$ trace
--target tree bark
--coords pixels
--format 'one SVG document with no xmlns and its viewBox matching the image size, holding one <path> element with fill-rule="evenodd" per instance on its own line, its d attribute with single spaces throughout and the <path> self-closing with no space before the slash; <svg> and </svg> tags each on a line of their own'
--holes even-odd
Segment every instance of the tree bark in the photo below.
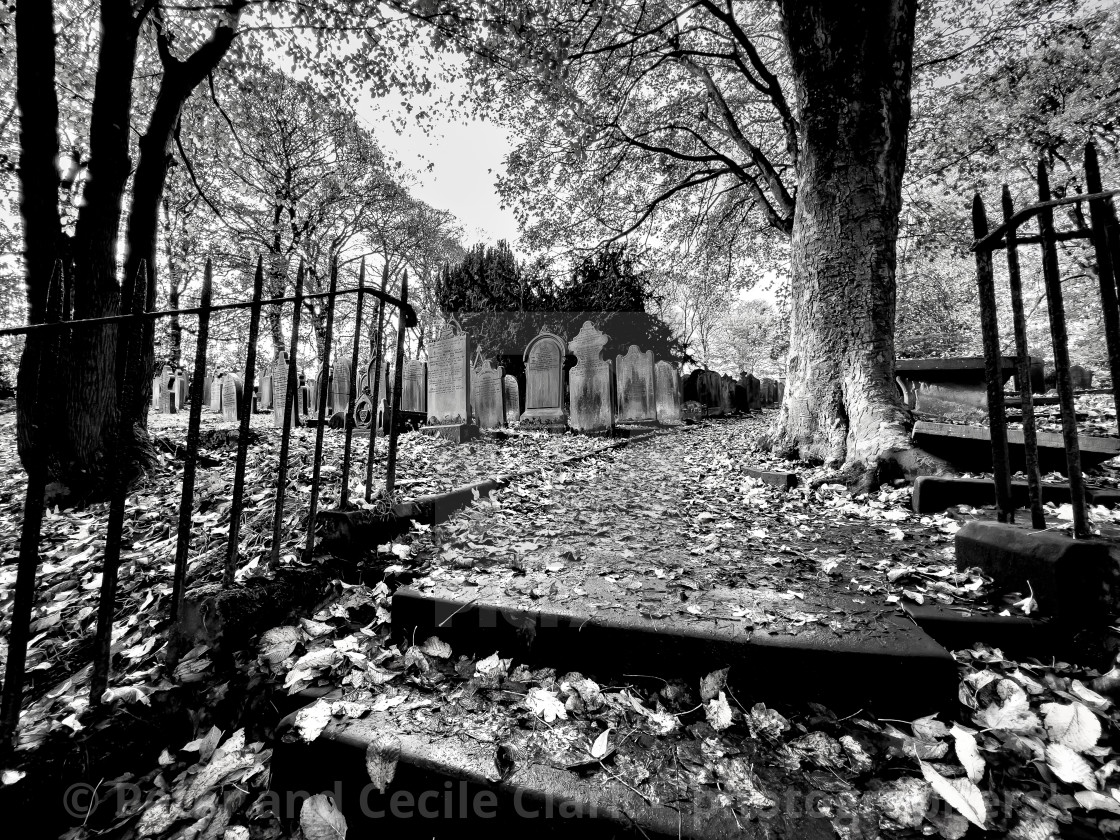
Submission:
<svg viewBox="0 0 1120 840">
<path fill-rule="evenodd" d="M 777 445 L 845 473 L 867 489 L 901 471 L 907 474 L 938 468 L 939 463 L 911 447 L 907 417 L 894 382 L 894 345 L 896 244 L 909 117 L 916 0 L 853 0 L 852 4 L 823 0 L 782 0 L 783 28 L 790 54 L 800 114 L 798 184 L 791 248 L 791 341 L 786 398 L 779 414 Z"/>
</svg>

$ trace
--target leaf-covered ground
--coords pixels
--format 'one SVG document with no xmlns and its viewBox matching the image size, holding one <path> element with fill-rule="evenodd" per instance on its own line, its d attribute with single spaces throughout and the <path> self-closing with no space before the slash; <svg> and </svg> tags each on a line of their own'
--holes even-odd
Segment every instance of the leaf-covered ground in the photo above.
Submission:
<svg viewBox="0 0 1120 840">
<path fill-rule="evenodd" d="M 98 503 L 81 510 L 48 510 L 42 531 L 36 602 L 27 662 L 29 682 L 21 745 L 30 746 L 82 708 L 98 598 L 107 503 Z M 166 622 L 176 544 L 183 462 L 164 452 L 157 467 L 134 487 L 127 499 L 114 651 L 121 656 L 118 684 L 145 684 L 155 679 Z M 413 432 L 399 437 L 397 497 L 405 499 L 442 491 L 496 474 L 536 468 L 604 446 L 603 440 L 512 431 L 501 440 L 491 437 L 461 447 Z M 217 466 L 197 469 L 188 583 L 220 578 L 229 532 L 237 424 L 205 411 L 201 417 L 204 440 L 221 442 L 202 452 L 221 461 Z M 270 547 L 280 431 L 272 427 L 271 415 L 253 415 L 251 429 L 258 437 L 247 452 L 245 509 L 240 533 L 238 579 L 265 572 Z M 26 479 L 16 454 L 14 413 L 0 415 L 0 671 L 5 664 Z M 315 429 L 293 431 L 282 535 L 282 562 L 295 564 L 304 545 L 312 479 Z M 326 429 L 319 509 L 336 506 L 340 489 L 344 433 Z M 176 445 L 185 442 L 187 415 L 150 414 L 150 431 Z M 350 497 L 359 503 L 363 497 L 368 435 L 355 432 Z M 381 489 L 388 440 L 379 438 L 374 473 L 375 489 Z"/>
<path fill-rule="evenodd" d="M 732 822 L 763 818 L 788 791 L 823 791 L 820 806 L 841 838 L 929 835 L 961 838 L 973 823 L 1001 836 L 1043 838 L 1071 832 L 1106 837 L 1120 832 L 1120 714 L 1120 670 L 1103 674 L 1063 662 L 1011 661 L 992 648 L 956 652 L 961 671 L 960 705 L 952 720 L 882 721 L 856 716 L 841 720 L 823 707 L 779 708 L 740 704 L 718 671 L 696 686 L 606 674 L 535 672 L 494 655 L 477 661 L 456 658 L 438 638 L 398 648 L 390 640 L 391 590 L 337 585 L 335 598 L 315 614 L 265 634 L 250 670 L 283 693 L 325 687 L 336 692 L 301 715 L 298 730 L 306 739 L 349 720 L 391 718 L 398 729 L 441 736 L 460 731 L 503 756 L 495 772 L 511 772 L 534 762 L 581 772 L 666 806 L 707 797 Z M 498 585 L 529 600 L 559 596 L 589 565 L 628 596 L 627 608 L 676 611 L 681 619 L 783 624 L 820 620 L 801 605 L 839 590 L 898 601 L 908 598 L 1021 611 L 1031 603 L 987 605 L 983 576 L 955 570 L 951 538 L 964 519 L 992 514 L 967 508 L 922 518 L 910 512 L 908 488 L 885 488 L 874 495 L 853 497 L 835 485 L 784 493 L 753 481 L 742 470 L 760 462 L 750 449 L 772 415 L 714 422 L 641 442 L 558 470 L 547 457 L 489 502 L 480 502 L 441 527 L 406 536 L 393 551 L 423 582 Z M 292 836 L 265 808 L 270 751 L 264 742 L 245 743 L 244 732 L 219 732 L 202 719 L 195 742 L 169 745 L 158 767 L 140 768 L 117 784 L 139 784 L 144 801 L 128 800 L 104 837 L 265 838 Z M 315 798 L 301 813 L 302 835 L 310 840 L 340 826 L 331 802 Z M 161 586 L 167 535 L 133 560 L 133 573 Z M 126 680 L 144 687 L 165 678 L 149 651 Z M 739 601 L 705 601 L 703 594 L 731 581 L 742 591 Z M 141 627 L 126 629 L 121 644 L 144 644 L 151 635 Z M 769 610 L 751 600 L 755 590 L 768 593 Z M 1050 509 L 1053 527 L 1064 527 L 1060 509 Z M 665 591 L 688 593 L 688 600 L 662 598 Z M 72 831 L 73 838 L 94 836 L 89 826 Z M 66 710 L 54 707 L 54 727 Z"/>
</svg>

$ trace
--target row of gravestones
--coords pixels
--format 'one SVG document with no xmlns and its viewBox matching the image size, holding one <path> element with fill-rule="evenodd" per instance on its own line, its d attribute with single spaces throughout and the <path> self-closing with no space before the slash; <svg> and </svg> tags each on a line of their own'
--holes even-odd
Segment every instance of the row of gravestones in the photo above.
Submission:
<svg viewBox="0 0 1120 840">
<path fill-rule="evenodd" d="M 784 382 L 769 378 L 759 379 L 750 374 L 742 373 L 738 381 L 727 375 L 704 369 L 697 369 L 690 374 L 684 385 L 685 409 L 684 416 L 721 416 L 737 411 L 743 412 L 756 411 L 764 407 L 780 404 L 784 397 Z"/>
</svg>

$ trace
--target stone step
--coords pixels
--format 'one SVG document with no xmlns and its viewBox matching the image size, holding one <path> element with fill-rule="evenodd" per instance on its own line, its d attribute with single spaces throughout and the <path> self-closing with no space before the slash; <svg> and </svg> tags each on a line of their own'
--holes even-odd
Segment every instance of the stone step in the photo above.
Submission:
<svg viewBox="0 0 1120 840">
<path fill-rule="evenodd" d="M 584 581 L 585 595 L 567 602 L 545 597 L 528 606 L 525 598 L 488 584 L 463 589 L 441 582 L 399 589 L 393 596 L 393 630 L 397 639 L 422 640 L 435 635 L 451 644 L 456 653 L 485 657 L 497 651 L 520 662 L 588 673 L 639 674 L 695 681 L 714 670 L 730 666 L 731 686 L 743 702 L 819 702 L 842 716 L 861 710 L 886 717 L 907 718 L 947 710 L 956 702 L 958 674 L 952 655 L 894 607 L 873 596 L 859 599 L 841 591 L 822 596 L 806 592 L 804 600 L 786 600 L 781 593 L 763 589 L 719 589 L 691 593 L 690 601 L 704 616 L 674 610 L 642 611 L 637 595 L 597 575 Z M 756 625 L 730 616 L 732 606 L 746 603 Z"/>
<path fill-rule="evenodd" d="M 995 488 L 993 479 L 944 476 L 921 476 L 915 480 L 912 499 L 913 510 L 918 513 L 934 513 L 962 504 L 976 507 L 995 506 Z M 1089 504 L 1113 507 L 1120 505 L 1120 489 L 1087 487 L 1085 491 L 1086 499 Z M 1041 486 L 1041 499 L 1043 503 L 1065 504 L 1070 502 L 1070 492 L 1068 483 L 1054 483 L 1044 482 Z M 1028 483 L 1024 480 L 1013 480 L 1012 485 L 1012 501 L 1016 508 L 1029 508 Z"/>
<path fill-rule="evenodd" d="M 311 744 L 302 742 L 294 730 L 295 713 L 279 725 L 274 746 L 271 788 L 285 816 L 296 819 L 302 799 L 321 792 L 331 795 L 347 819 L 347 837 L 391 836 L 396 840 L 407 838 L 460 838 L 464 830 L 481 829 L 487 838 L 522 840 L 530 830 L 534 835 L 570 837 L 577 831 L 582 840 L 621 838 L 672 840 L 730 840 L 734 838 L 835 838 L 830 820 L 813 810 L 813 791 L 792 791 L 754 821 L 739 818 L 720 800 L 718 790 L 692 792 L 665 805 L 648 799 L 591 760 L 586 767 L 564 768 L 510 754 L 492 733 L 451 731 L 439 723 L 438 712 L 423 719 L 374 711 L 362 719 L 334 718 Z M 392 778 L 384 788 L 373 784 L 366 766 L 372 755 L 374 762 L 396 763 Z M 659 773 L 672 773 L 671 759 Z"/>
</svg>

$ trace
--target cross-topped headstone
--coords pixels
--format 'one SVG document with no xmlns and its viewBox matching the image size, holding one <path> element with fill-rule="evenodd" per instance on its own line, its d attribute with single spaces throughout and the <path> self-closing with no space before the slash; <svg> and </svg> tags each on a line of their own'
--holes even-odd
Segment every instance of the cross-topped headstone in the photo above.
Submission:
<svg viewBox="0 0 1120 840">
<path fill-rule="evenodd" d="M 577 364 L 569 371 L 570 411 L 569 423 L 574 430 L 590 433 L 610 432 L 614 422 L 614 407 L 612 395 L 612 370 L 610 362 L 602 359 L 602 351 L 609 339 L 606 335 L 595 328 L 590 321 L 585 321 L 579 332 L 569 343 L 568 348 L 577 358 Z"/>
</svg>

